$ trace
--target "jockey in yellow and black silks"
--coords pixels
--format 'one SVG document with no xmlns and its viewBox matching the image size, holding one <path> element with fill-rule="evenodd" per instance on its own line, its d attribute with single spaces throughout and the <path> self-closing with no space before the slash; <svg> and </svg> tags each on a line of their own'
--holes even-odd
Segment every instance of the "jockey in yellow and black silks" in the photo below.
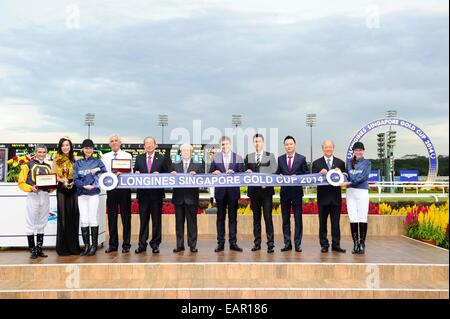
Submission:
<svg viewBox="0 0 450 319">
<path fill-rule="evenodd" d="M 43 190 L 39 190 L 36 186 L 36 175 L 47 174 L 51 174 L 52 172 L 51 166 L 44 161 L 47 154 L 47 149 L 45 145 L 37 145 L 35 151 L 35 159 L 21 166 L 21 171 L 19 176 L 18 187 L 23 191 L 28 193 L 27 198 L 26 225 L 26 231 L 28 239 L 28 244 L 31 254 L 30 258 L 35 259 L 39 257 L 48 257 L 42 250 L 44 235 L 44 230 L 47 224 L 49 212 L 49 191 Z M 37 234 L 37 245 L 35 245 L 34 234 Z"/>
</svg>

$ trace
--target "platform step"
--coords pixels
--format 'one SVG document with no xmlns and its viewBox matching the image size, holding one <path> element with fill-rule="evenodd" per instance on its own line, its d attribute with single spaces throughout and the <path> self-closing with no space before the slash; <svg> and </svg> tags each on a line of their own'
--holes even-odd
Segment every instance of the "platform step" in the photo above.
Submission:
<svg viewBox="0 0 450 319">
<path fill-rule="evenodd" d="M 225 252 L 215 253 L 216 237 L 201 235 L 198 243 L 199 253 L 184 252 L 174 254 L 175 238 L 166 236 L 162 241 L 160 254 L 145 253 L 137 255 L 133 252 L 126 254 L 120 253 L 105 254 L 103 248 L 93 257 L 71 256 L 59 257 L 53 249 L 45 249 L 50 257 L 31 260 L 27 251 L 14 249 L 2 251 L 0 255 L 0 298 L 283 298 L 448 298 L 449 280 L 449 254 L 446 250 L 400 236 L 381 237 L 373 236 L 369 238 L 366 255 L 341 254 L 334 252 L 320 253 L 317 236 L 304 236 L 302 243 L 303 252 L 280 252 L 281 237 L 276 237 L 276 250 L 272 255 L 264 251 L 250 252 L 254 238 L 241 236 L 238 243 L 245 248 L 244 252 L 230 252 L 227 245 Z M 347 250 L 351 245 L 351 238 L 343 237 L 341 243 Z"/>
<path fill-rule="evenodd" d="M 108 299 L 234 299 L 232 300 L 241 299 L 448 299 L 449 295 L 448 290 L 424 290 L 402 289 L 293 289 L 193 289 L 178 288 L 176 289 L 93 289 L 92 290 L 86 289 L 76 290 L 72 289 L 62 290 L 28 291 L 0 292 L 0 299 Z"/>
<path fill-rule="evenodd" d="M 211 294 L 231 298 L 237 294 L 244 297 L 251 295 L 255 298 L 335 298 L 348 296 L 358 298 L 400 298 L 415 298 L 448 298 L 449 276 L 448 265 L 392 264 L 271 263 L 137 263 L 117 264 L 79 264 L 0 266 L 0 298 L 83 298 L 87 297 L 104 298 L 136 298 L 140 296 L 153 297 L 157 295 L 162 298 L 169 295 L 176 299 L 182 296 L 207 298 Z"/>
</svg>

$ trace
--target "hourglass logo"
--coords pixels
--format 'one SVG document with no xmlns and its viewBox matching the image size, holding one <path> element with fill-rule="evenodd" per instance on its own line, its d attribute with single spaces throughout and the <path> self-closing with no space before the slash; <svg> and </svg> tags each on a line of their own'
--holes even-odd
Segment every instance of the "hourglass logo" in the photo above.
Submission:
<svg viewBox="0 0 450 319">
<path fill-rule="evenodd" d="M 101 175 L 99 179 L 99 184 L 101 189 L 108 191 L 112 190 L 116 188 L 118 184 L 118 180 L 117 176 L 113 173 L 105 173 Z"/>
<path fill-rule="evenodd" d="M 329 170 L 326 175 L 326 178 L 329 184 L 333 186 L 340 186 L 345 180 L 344 176 L 341 171 L 340 171 L 333 169 L 331 170 Z"/>
</svg>

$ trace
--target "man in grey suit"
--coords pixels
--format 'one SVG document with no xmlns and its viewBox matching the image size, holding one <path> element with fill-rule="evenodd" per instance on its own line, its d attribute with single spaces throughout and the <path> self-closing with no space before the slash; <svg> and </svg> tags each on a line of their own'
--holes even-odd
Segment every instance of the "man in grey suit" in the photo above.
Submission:
<svg viewBox="0 0 450 319">
<path fill-rule="evenodd" d="M 198 252 L 196 247 L 197 243 L 197 213 L 199 198 L 199 188 L 174 188 L 173 193 L 172 201 L 175 206 L 176 232 L 176 247 L 172 252 L 177 253 L 185 250 L 184 243 L 184 231 L 185 219 L 187 222 L 188 246 L 190 247 L 190 251 L 194 253 Z M 194 175 L 200 173 L 204 173 L 203 165 L 199 163 L 193 163 L 192 160 L 193 147 L 187 143 L 180 146 L 181 157 L 181 161 L 177 163 L 172 163 L 172 174 L 182 173 Z"/>
<path fill-rule="evenodd" d="M 251 200 L 251 206 L 253 213 L 254 246 L 251 251 L 257 251 L 261 249 L 261 216 L 263 211 L 263 213 L 266 229 L 268 253 L 274 253 L 274 232 L 272 216 L 272 212 L 274 189 L 273 187 L 257 186 L 250 187 L 249 185 L 247 193 Z M 254 135 L 253 140 L 255 152 L 248 154 L 245 159 L 245 167 L 247 173 L 265 173 L 274 174 L 277 170 L 277 163 L 274 154 L 264 151 L 264 136 L 258 133 Z"/>
</svg>

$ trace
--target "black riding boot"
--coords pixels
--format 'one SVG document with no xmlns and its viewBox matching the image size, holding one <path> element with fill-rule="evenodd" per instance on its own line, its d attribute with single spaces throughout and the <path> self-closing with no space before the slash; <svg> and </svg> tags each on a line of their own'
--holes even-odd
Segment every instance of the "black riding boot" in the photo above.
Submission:
<svg viewBox="0 0 450 319">
<path fill-rule="evenodd" d="M 358 223 L 350 223 L 352 239 L 353 239 L 354 246 L 352 252 L 352 254 L 358 254 L 360 249 L 359 245 L 358 236 Z"/>
<path fill-rule="evenodd" d="M 30 257 L 31 259 L 35 259 L 38 258 L 37 250 L 35 244 L 34 235 L 29 235 L 27 236 L 29 249 L 31 254 Z"/>
<path fill-rule="evenodd" d="M 90 242 L 89 227 L 81 227 L 82 237 L 84 245 L 84 249 L 81 253 L 80 255 L 85 256 L 86 256 L 90 249 Z"/>
<path fill-rule="evenodd" d="M 43 257 L 45 258 L 49 256 L 44 253 L 43 253 L 42 249 L 44 238 L 44 234 L 37 234 L 37 254 L 39 257 Z"/>
<path fill-rule="evenodd" d="M 365 252 L 365 242 L 367 231 L 368 223 L 359 223 L 360 239 L 360 247 L 359 254 L 364 254 Z"/>
<path fill-rule="evenodd" d="M 99 227 L 97 226 L 95 227 L 91 227 L 92 243 L 91 247 L 88 253 L 87 252 L 87 256 L 92 256 L 96 254 L 98 243 L 98 235 Z"/>
</svg>

